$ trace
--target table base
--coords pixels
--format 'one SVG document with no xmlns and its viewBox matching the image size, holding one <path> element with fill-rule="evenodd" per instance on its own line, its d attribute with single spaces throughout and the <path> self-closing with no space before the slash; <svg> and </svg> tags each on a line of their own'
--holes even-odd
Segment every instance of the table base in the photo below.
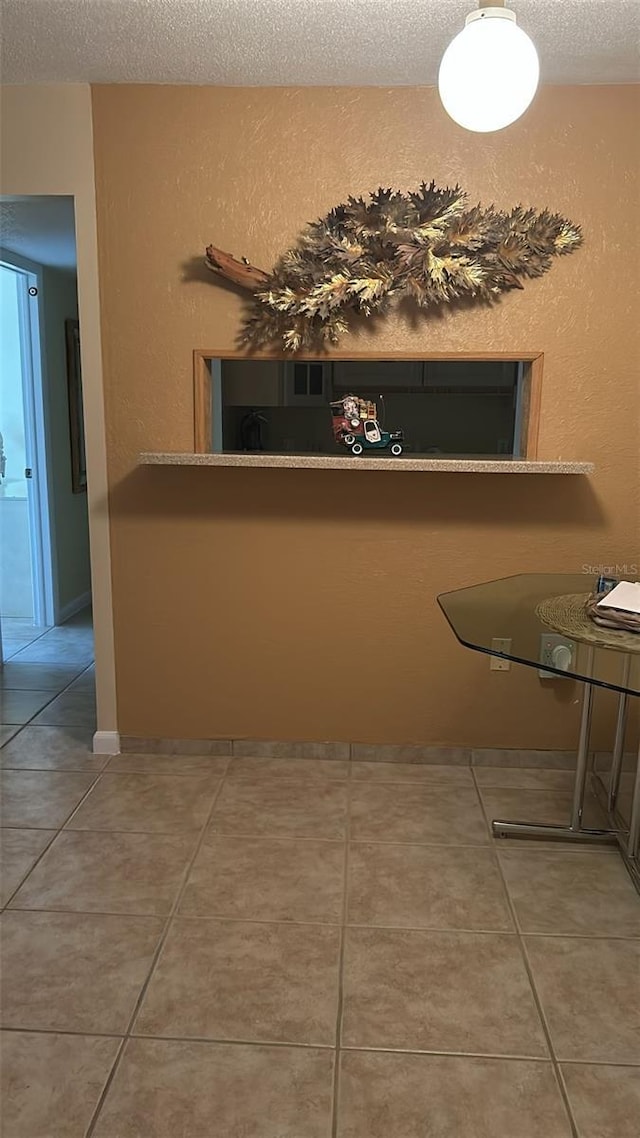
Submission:
<svg viewBox="0 0 640 1138">
<path fill-rule="evenodd" d="M 491 826 L 494 836 L 500 838 L 530 838 L 542 840 L 555 840 L 559 841 L 616 844 L 617 840 L 617 831 L 606 829 L 592 829 L 586 828 L 574 829 L 570 826 L 566 826 L 555 824 L 533 823 L 502 820 L 492 820 Z"/>
<path fill-rule="evenodd" d="M 585 794 L 589 765 L 592 702 L 593 694 L 590 682 L 585 680 L 583 687 L 581 722 L 569 825 L 537 823 L 496 819 L 491 822 L 492 834 L 497 838 L 531 839 L 592 844 L 616 844 L 636 888 L 640 893 L 640 750 L 637 761 L 629 824 L 621 817 L 617 803 L 620 785 L 627 714 L 627 693 L 620 692 L 614 745 L 608 786 L 604 785 L 599 776 L 593 779 L 594 787 L 607 816 L 609 828 L 589 828 L 582 825 Z M 588 650 L 587 672 L 591 675 L 593 663 L 593 647 Z M 624 664 L 624 683 L 629 681 L 629 657 Z"/>
</svg>

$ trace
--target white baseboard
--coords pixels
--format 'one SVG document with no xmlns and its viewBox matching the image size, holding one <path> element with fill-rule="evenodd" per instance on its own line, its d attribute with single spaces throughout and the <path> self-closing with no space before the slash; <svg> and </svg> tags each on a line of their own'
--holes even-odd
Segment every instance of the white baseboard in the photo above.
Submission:
<svg viewBox="0 0 640 1138">
<path fill-rule="evenodd" d="M 102 755 L 107 754 L 120 754 L 120 734 L 116 731 L 95 731 L 93 738 L 93 753 Z"/>
<path fill-rule="evenodd" d="M 72 600 L 58 610 L 56 620 L 56 625 L 62 624 L 66 621 L 91 604 L 92 598 L 91 591 L 87 591 Z"/>
</svg>

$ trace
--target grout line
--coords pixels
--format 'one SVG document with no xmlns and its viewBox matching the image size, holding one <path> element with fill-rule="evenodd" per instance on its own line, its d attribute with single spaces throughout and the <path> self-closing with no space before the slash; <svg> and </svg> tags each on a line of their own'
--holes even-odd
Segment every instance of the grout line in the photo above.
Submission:
<svg viewBox="0 0 640 1138">
<path fill-rule="evenodd" d="M 340 920 L 325 921 L 315 920 L 292 920 L 280 918 L 273 919 L 238 917 L 222 914 L 194 915 L 181 910 L 173 915 L 175 920 L 224 923 L 237 923 L 257 925 L 270 925 L 327 928 L 342 928 Z M 168 918 L 170 909 L 160 912 L 99 909 L 79 909 L 40 907 L 27 907 L 13 904 L 7 911 L 25 913 L 50 913 L 67 914 L 73 916 L 107 916 L 157 919 L 162 920 Z"/>
<path fill-rule="evenodd" d="M 54 701 L 64 694 L 68 693 L 69 689 L 75 681 L 92 664 L 89 664 L 70 681 L 60 689 L 50 693 L 51 698 L 46 701 L 25 723 L 16 726 L 23 728 L 28 726 L 51 727 L 62 727 L 81 728 L 91 732 L 92 728 L 83 724 L 73 723 L 55 724 L 35 723 L 34 720 L 49 708 Z M 21 691 L 44 690 L 46 689 L 8 689 L 6 688 L 2 690 L 17 690 Z M 81 692 L 82 695 L 91 695 L 91 692 Z M 34 661 L 24 663 L 38 664 L 40 662 Z M 46 662 L 41 665 L 46 667 Z M 11 724 L 7 726 L 15 726 Z"/>
<path fill-rule="evenodd" d="M 370 930 L 400 932 L 411 932 L 431 934 L 463 935 L 500 936 L 514 937 L 517 935 L 513 928 L 504 928 L 454 927 L 433 925 L 381 924 L 367 923 L 349 921 L 346 927 L 366 931 Z"/>
<path fill-rule="evenodd" d="M 559 1063 L 563 1066 L 590 1066 L 621 1067 L 631 1069 L 640 1069 L 640 1061 L 636 1063 L 627 1061 L 610 1061 L 598 1059 L 597 1061 L 589 1060 L 559 1059 Z"/>
<path fill-rule="evenodd" d="M 541 939 L 545 940 L 554 939 L 584 940 L 589 941 L 597 940 L 638 942 L 640 938 L 639 934 L 610 934 L 596 933 L 592 934 L 586 933 L 566 933 L 530 932 L 525 930 L 521 930 L 520 934 L 525 941 L 531 939 Z"/>
<path fill-rule="evenodd" d="M 278 917 L 269 918 L 245 917 L 223 912 L 203 914 L 190 912 L 181 908 L 174 916 L 175 920 L 260 925 L 354 929 L 360 931 L 408 932 L 431 935 L 508 937 L 517 938 L 520 934 L 512 928 L 451 927 L 434 925 L 424 926 L 401 924 L 368 924 L 350 921 L 345 924 L 339 919 L 297 919 Z M 170 910 L 156 911 L 133 909 L 94 909 L 51 906 L 27 906 L 9 902 L 2 908 L 8 912 L 68 914 L 74 916 L 105 916 L 166 919 Z M 543 939 L 573 939 L 619 941 L 637 943 L 638 936 L 588 936 L 556 934 L 522 934 L 527 937 L 535 935 Z M 59 834 L 57 831 L 41 857 Z M 70 831 L 76 833 L 83 831 Z"/>
<path fill-rule="evenodd" d="M 119 1067 L 127 1041 L 131 1036 L 132 1031 L 167 939 L 173 919 L 179 908 L 190 874 L 204 841 L 207 828 L 224 784 L 226 775 L 221 778 L 201 828 L 199 838 L 182 874 L 181 883 L 176 892 L 172 906 L 167 916 L 152 957 L 147 975 L 136 1000 L 125 1030 L 125 1038 L 112 1067 L 95 1107 L 85 1134 L 85 1138 L 91 1138 L 94 1132 L 103 1105 Z"/>
<path fill-rule="evenodd" d="M 476 843 L 464 843 L 440 841 L 440 842 L 428 841 L 409 841 L 401 842 L 397 840 L 389 840 L 385 841 L 377 838 L 370 838 L 365 836 L 361 836 L 354 840 L 353 844 L 363 845 L 394 846 L 416 846 L 422 848 L 436 848 L 452 850 L 457 849 L 470 849 L 478 851 L 485 851 L 491 848 L 490 839 L 483 840 Z"/>
<path fill-rule="evenodd" d="M 382 1046 L 378 1047 L 362 1045 L 343 1045 L 340 1050 L 350 1052 L 356 1052 L 409 1055 L 498 1060 L 512 1062 L 528 1062 L 545 1064 L 553 1067 L 553 1062 L 550 1056 L 545 1056 L 526 1054 L 510 1054 L 495 1052 L 449 1051 L 403 1047 L 394 1048 Z"/>
<path fill-rule="evenodd" d="M 89 664 L 84 664 L 69 682 L 53 692 L 50 699 L 24 723 L 19 725 L 7 725 L 19 727 L 16 733 L 3 743 L 0 749 L 4 748 L 8 743 L 12 742 L 23 729 L 29 726 L 59 728 L 76 728 L 86 730 L 90 732 L 96 729 L 85 725 L 68 723 L 60 724 L 42 724 L 34 722 L 37 717 L 50 706 L 53 701 L 63 694 L 67 693 L 71 686 L 90 668 L 94 665 L 95 661 L 92 659 Z M 45 661 L 18 661 L 25 664 L 44 667 L 51 666 L 64 666 Z M 21 691 L 44 690 L 48 689 L 13 689 L 3 688 L 3 690 L 17 690 Z M 32 769 L 36 770 L 41 768 L 9 768 L 3 769 Z M 44 634 L 30 643 L 34 643 L 47 633 Z M 7 663 L 11 657 L 3 662 Z M 69 667 L 76 667 L 70 663 Z M 53 629 L 47 629 L 48 633 Z"/>
<path fill-rule="evenodd" d="M 229 772 L 234 785 L 246 785 L 261 786 L 266 783 L 276 785 L 282 784 L 309 787 L 314 787 L 340 786 L 345 785 L 350 781 L 347 774 L 343 778 L 331 777 L 310 776 L 297 772 L 292 772 L 281 774 L 267 771 L 261 772 L 238 773 L 237 768 L 231 767 Z"/>
<path fill-rule="evenodd" d="M 515 904 L 512 900 L 497 849 L 494 844 L 493 849 L 495 862 L 502 884 L 506 901 L 514 924 L 524 966 L 552 1063 L 560 1095 L 564 1104 L 573 1138 L 580 1138 L 577 1126 L 570 1103 L 553 1044 L 551 1034 L 542 1003 L 535 984 L 533 973 L 527 952 Z M 474 774 L 474 781 L 480 800 L 481 807 L 487 828 L 490 834 L 490 823 L 480 791 Z"/>
<path fill-rule="evenodd" d="M 92 774 L 101 774 L 105 772 L 105 767 L 96 767 L 89 769 L 80 766 L 72 767 L 32 767 L 23 765 L 15 766 L 4 764 L 1 769 L 2 772 L 21 773 L 52 774 L 73 774 L 77 773 Z M 58 729 L 55 725 L 45 727 L 43 724 L 42 729 Z"/>
<path fill-rule="evenodd" d="M 481 1052 L 423 1050 L 415 1048 L 401 1048 L 342 1045 L 341 1050 L 355 1053 L 430 1056 L 450 1058 L 475 1058 L 509 1062 L 528 1062 L 553 1065 L 549 1057 Z M 221 1045 L 334 1051 L 336 1047 L 332 1044 L 279 1041 L 265 1041 L 252 1039 L 196 1036 L 144 1035 L 132 1031 L 129 1038 L 140 1041 L 181 1042 Z M 119 1039 L 125 1044 L 126 1036 L 117 1033 L 87 1030 L 26 1027 L 7 1025 L 0 1029 L 2 1033 L 46 1035 L 61 1035 L 85 1038 L 91 1037 Z M 603 1060 L 594 1061 L 566 1059 L 558 1061 L 564 1066 L 590 1066 L 620 1068 L 631 1070 L 640 1070 L 640 1064 L 621 1061 L 615 1062 Z"/>
<path fill-rule="evenodd" d="M 339 1113 L 340 1071 L 340 1047 L 344 1006 L 344 966 L 346 943 L 346 929 L 348 914 L 349 869 L 351 807 L 351 783 L 347 785 L 345 828 L 345 842 L 343 868 L 343 897 L 338 966 L 338 995 L 336 1021 L 335 1052 L 332 1084 L 332 1107 L 331 1138 L 338 1138 Z"/>
<path fill-rule="evenodd" d="M 326 844 L 342 844 L 345 839 L 344 835 L 329 838 L 315 835 L 301 834 L 261 833 L 238 831 L 222 831 L 210 828 L 209 834 L 216 838 L 261 841 L 319 842 Z M 423 849 L 433 848 L 451 851 L 461 849 L 488 852 L 491 848 L 490 843 L 474 844 L 452 844 L 428 842 L 382 842 L 370 839 L 359 839 L 352 841 L 351 845 L 372 845 L 412 847 Z M 159 835 L 172 836 L 199 831 L 200 827 L 196 826 L 183 830 L 165 830 L 109 829 L 96 827 L 71 829 L 75 833 L 89 832 L 94 833 L 134 833 L 155 836 Z M 39 830 L 56 829 L 52 826 L 41 826 L 9 825 L 5 823 L 1 829 L 34 829 Z M 35 773 L 94 773 L 71 771 L 36 771 Z M 109 772 L 103 770 L 95 772 L 97 778 Z"/>
<path fill-rule="evenodd" d="M 26 829 L 47 830 L 55 830 L 54 835 L 30 867 L 28 871 L 21 879 L 18 885 L 10 895 L 5 904 L 4 909 L 6 909 L 26 880 L 30 873 L 34 870 L 68 822 L 83 803 L 94 788 L 100 777 L 100 772 L 98 772 L 90 785 L 83 794 L 70 813 L 61 824 L 57 827 L 52 826 L 48 827 L 44 826 L 40 827 L 18 826 L 2 827 L 8 829 L 15 829 L 22 830 Z"/>
<path fill-rule="evenodd" d="M 124 1036 L 118 1033 L 87 1030 L 82 1031 L 75 1029 L 66 1028 L 62 1031 L 55 1028 L 21 1027 L 22 1026 L 3 1025 L 0 1029 L 1 1032 L 8 1032 L 30 1034 L 59 1035 L 67 1035 L 84 1037 L 93 1036 L 101 1038 L 107 1038 L 124 1039 Z"/>
<path fill-rule="evenodd" d="M 334 1051 L 334 1046 L 330 1044 L 261 1040 L 237 1038 L 231 1039 L 222 1037 L 218 1038 L 198 1036 L 171 1036 L 145 1035 L 132 1032 L 129 1038 L 140 1041 L 180 1042 L 221 1045 L 297 1049 Z"/>
<path fill-rule="evenodd" d="M 298 1041 L 290 1039 L 278 1039 L 265 1036 L 258 1038 L 246 1038 L 242 1036 L 231 1037 L 219 1036 L 181 1036 L 150 1034 L 133 1030 L 126 1040 L 133 1039 L 137 1041 L 184 1042 L 191 1043 L 232 1044 L 256 1047 L 285 1047 L 301 1049 L 319 1049 L 330 1052 L 335 1052 L 335 1047 L 333 1043 L 314 1041 Z"/>
<path fill-rule="evenodd" d="M 472 850 L 478 852 L 488 852 L 491 848 L 489 841 L 473 843 L 458 842 L 454 843 L 449 842 L 403 841 L 396 839 L 384 841 L 379 839 L 361 837 L 350 840 L 353 846 L 361 846 L 368 845 L 410 847 L 422 849 L 427 848 L 437 848 L 452 851 L 457 849 Z"/>
<path fill-rule="evenodd" d="M 204 768 L 187 771 L 155 771 L 149 768 L 143 769 L 111 769 L 107 764 L 101 772 L 107 774 L 117 777 L 136 775 L 157 777 L 162 778 L 175 778 L 186 779 L 207 776 L 211 777 L 222 778 L 228 774 L 227 770 L 215 771 L 209 771 Z M 118 758 L 121 756 L 108 756 L 108 763 L 110 763 L 112 758 Z"/>
<path fill-rule="evenodd" d="M 208 834 L 217 838 L 262 840 L 267 841 L 271 840 L 315 842 L 321 842 L 325 844 L 344 844 L 344 837 L 325 838 L 296 834 L 292 835 L 288 834 L 284 835 L 271 833 L 265 834 L 226 832 L 209 829 Z M 125 830 L 81 827 L 71 828 L 64 832 L 83 833 L 120 833 L 125 834 L 132 833 L 151 836 L 176 836 L 200 831 L 200 825 L 183 829 L 161 830 L 143 830 L 131 829 Z M 32 828 L 36 827 L 14 826 L 5 828 L 18 829 Z M 211 788 L 218 798 L 219 788 Z M 37 827 L 42 830 L 52 827 Z"/>
</svg>

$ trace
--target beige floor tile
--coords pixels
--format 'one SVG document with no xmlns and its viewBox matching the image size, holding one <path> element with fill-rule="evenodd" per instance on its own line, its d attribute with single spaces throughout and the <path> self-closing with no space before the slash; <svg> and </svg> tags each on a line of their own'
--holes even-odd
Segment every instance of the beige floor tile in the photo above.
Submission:
<svg viewBox="0 0 640 1138">
<path fill-rule="evenodd" d="M 92 754 L 92 732 L 80 727 L 33 726 L 28 725 L 0 751 L 0 763 L 4 769 L 13 769 L 99 771 L 103 769 L 108 761 L 108 756 Z"/>
<path fill-rule="evenodd" d="M 0 691 L 0 721 L 9 724 L 25 724 L 30 720 L 47 704 L 52 700 L 52 692 L 45 690 L 9 690 L 5 688 Z"/>
<path fill-rule="evenodd" d="M 637 1138 L 640 1127 L 640 1067 L 626 1067 L 566 1064 L 561 1067 L 572 1111 L 578 1128 L 579 1138 Z"/>
<path fill-rule="evenodd" d="M 351 837 L 355 840 L 406 843 L 441 844 L 445 845 L 484 844 L 488 841 L 485 823 L 475 790 L 441 785 L 425 786 L 375 785 L 353 784 L 351 804 Z"/>
<path fill-rule="evenodd" d="M 572 800 L 571 793 L 562 791 L 514 789 L 487 789 L 480 790 L 488 820 L 495 819 L 521 821 L 546 824 L 568 825 L 570 819 Z M 606 819 L 593 795 L 589 792 L 585 798 L 584 825 L 595 827 L 606 826 Z"/>
<path fill-rule="evenodd" d="M 70 831 L 61 832 L 14 899 L 12 908 L 58 911 L 101 912 L 159 915 L 170 911 L 197 839 L 197 834 L 153 834 Z"/>
<path fill-rule="evenodd" d="M 394 762 L 425 764 L 448 765 L 453 764 L 469 766 L 471 752 L 468 748 L 443 746 L 435 746 L 411 744 L 377 744 L 353 743 L 351 749 L 352 758 L 359 761 Z"/>
<path fill-rule="evenodd" d="M 10 659 L 22 649 L 38 638 L 25 633 L 13 635 L 5 633 L 5 622 L 3 619 L 2 643 L 3 659 L 6 661 Z"/>
<path fill-rule="evenodd" d="M 528 936 L 526 943 L 535 983 L 549 1027 L 552 1042 L 558 1059 L 620 1064 L 631 1063 L 640 1064 L 640 1001 L 638 996 L 640 973 L 640 941 Z"/>
<path fill-rule="evenodd" d="M 86 691 L 95 694 L 95 665 L 91 665 L 80 673 L 73 681 L 70 686 L 70 691 Z"/>
<path fill-rule="evenodd" d="M 0 776 L 1 798 L 0 805 L 2 825 L 24 828 L 58 828 L 63 824 L 94 781 L 96 775 L 74 772 L 46 771 L 20 771 L 6 770 Z"/>
<path fill-rule="evenodd" d="M 567 770 L 550 770 L 531 768 L 488 767 L 479 766 L 473 769 L 478 786 L 482 789 L 488 788 L 542 790 L 571 792 L 574 780 L 574 772 Z"/>
<path fill-rule="evenodd" d="M 43 624 L 41 625 L 34 623 L 33 619 L 25 617 L 8 617 L 3 615 L 1 619 L 3 637 L 9 636 L 26 635 L 33 637 L 40 636 L 50 629 L 50 625 Z"/>
<path fill-rule="evenodd" d="M 84 621 L 79 621 L 71 620 L 48 628 L 43 638 L 49 642 L 72 643 L 74 642 L 93 643 L 93 633 L 91 619 Z"/>
<path fill-rule="evenodd" d="M 571 1129 L 550 1063 L 462 1057 L 344 1052 L 341 1057 L 339 1138 L 570 1138 Z"/>
<path fill-rule="evenodd" d="M 6 910 L 1 918 L 3 977 L 2 1026 L 25 1029 L 113 1033 L 124 1032 L 150 966 L 164 924 L 160 918 L 87 914 L 21 912 Z"/>
<path fill-rule="evenodd" d="M 169 933 L 135 1025 L 135 1034 L 198 1038 L 331 1045 L 335 1042 L 339 951 L 339 929 L 329 925 L 255 924 L 246 922 L 176 919 Z"/>
<path fill-rule="evenodd" d="M 67 725 L 83 727 L 94 730 L 96 725 L 96 703 L 94 693 L 81 691 L 66 692 L 58 696 L 42 711 L 34 718 L 35 725 Z"/>
<path fill-rule="evenodd" d="M 176 775 L 209 774 L 216 777 L 221 777 L 226 773 L 230 760 L 229 758 L 206 755 L 189 755 L 144 753 L 140 754 L 124 753 L 112 757 L 108 764 L 108 773 L 139 773 L 155 775 L 161 774 Z"/>
<path fill-rule="evenodd" d="M 507 905 L 501 878 L 491 850 L 448 847 L 352 843 L 349 858 L 349 886 L 348 919 L 350 923 L 381 926 L 511 931 L 513 927 Z"/>
<path fill-rule="evenodd" d="M 379 782 L 413 782 L 430 784 L 453 784 L 457 786 L 474 786 L 471 771 L 469 766 L 393 762 L 355 761 L 351 763 L 352 779 Z"/>
<path fill-rule="evenodd" d="M 2 1133 L 8 1138 L 83 1138 L 117 1053 L 120 1040 L 83 1035 L 43 1034 L 3 1031 L 0 1045 L 2 1056 Z"/>
<path fill-rule="evenodd" d="M 640 900 L 618 853 L 614 851 L 600 852 L 574 850 L 570 857 L 562 848 L 555 851 L 507 849 L 498 852 L 507 884 L 522 930 L 529 933 L 600 935 L 607 936 L 640 936 Z"/>
<path fill-rule="evenodd" d="M 521 749 L 486 748 L 472 750 L 472 767 L 486 766 L 493 767 L 505 766 L 511 768 L 519 767 L 530 769 L 538 767 L 545 769 L 557 769 L 574 770 L 576 763 L 576 751 L 529 750 Z"/>
<path fill-rule="evenodd" d="M 623 771 L 621 775 L 616 805 L 621 816 L 628 826 L 630 820 L 635 782 L 635 771 Z M 608 793 L 608 778 L 604 784 Z"/>
<path fill-rule="evenodd" d="M 59 665 L 71 665 L 77 667 L 78 672 L 93 663 L 93 647 L 81 641 L 73 641 L 49 640 L 47 634 L 22 649 L 12 657 L 12 662 L 23 663 L 43 663 Z"/>
<path fill-rule="evenodd" d="M 178 757 L 191 756 L 198 758 L 204 756 L 231 757 L 232 744 L 231 740 L 219 739 L 151 737 L 129 736 L 121 734 L 120 738 L 121 750 L 124 755 L 131 754 L 135 755 L 150 754 L 164 756 L 174 756 Z"/>
<path fill-rule="evenodd" d="M 349 761 L 351 748 L 350 743 L 335 741 L 329 742 L 235 739 L 233 743 L 233 753 L 235 757 L 275 758 L 315 760 Z"/>
<path fill-rule="evenodd" d="M 295 780 L 280 778 L 253 780 L 239 778 L 226 782 L 217 801 L 210 827 L 217 832 L 262 836 L 312 837 L 330 839 L 341 839 L 345 833 L 347 784 L 320 780 L 311 786 L 299 779 Z"/>
<path fill-rule="evenodd" d="M 10 829 L 0 829 L 0 905 L 4 906 L 25 875 L 53 837 L 56 831 L 37 829 L 33 830 Z"/>
<path fill-rule="evenodd" d="M 0 675 L 0 685 L 5 688 L 28 690 L 37 689 L 52 692 L 60 692 L 74 681 L 79 675 L 79 669 L 72 665 L 65 665 L 30 663 L 16 663 L 9 661 L 4 666 Z"/>
<path fill-rule="evenodd" d="M 456 1052 L 533 1057 L 546 1056 L 546 1044 L 516 936 L 497 934 L 365 929 L 347 929 L 343 989 L 343 1046 Z"/>
<path fill-rule="evenodd" d="M 244 777 L 289 777 L 307 779 L 345 780 L 349 774 L 349 762 L 327 759 L 283 758 L 235 757 L 229 769 L 229 778 Z"/>
<path fill-rule="evenodd" d="M 213 916 L 253 920 L 342 922 L 344 885 L 344 844 L 324 841 L 267 838 L 261 839 L 228 836 L 209 833 L 196 858 L 181 904 L 181 914 L 195 916 Z"/>
<path fill-rule="evenodd" d="M 20 730 L 21 730 L 20 725 L 8 724 L 0 723 L 0 747 L 4 747 L 7 742 L 17 735 Z"/>
<path fill-rule="evenodd" d="M 34 638 L 27 635 L 16 635 L 18 636 L 7 635 L 3 630 L 2 637 L 2 644 L 3 660 L 8 661 L 14 658 L 18 653 L 32 642 Z"/>
<path fill-rule="evenodd" d="M 181 776 L 106 773 L 102 776 L 81 808 L 71 821 L 69 828 L 77 830 L 110 830 L 172 833 L 200 828 L 206 819 L 219 783 L 218 779 L 207 775 Z"/>
<path fill-rule="evenodd" d="M 212 1043 L 160 1041 L 132 1039 L 127 1043 L 125 1053 L 104 1104 L 94 1134 L 96 1138 L 286 1138 L 329 1138 L 331 1122 L 333 1052 L 308 1048 L 249 1046 Z"/>
</svg>

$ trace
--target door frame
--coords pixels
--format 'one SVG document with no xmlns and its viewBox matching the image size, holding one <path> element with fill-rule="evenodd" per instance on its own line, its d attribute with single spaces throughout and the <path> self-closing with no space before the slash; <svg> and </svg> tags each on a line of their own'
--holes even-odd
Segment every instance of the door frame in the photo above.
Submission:
<svg viewBox="0 0 640 1138">
<path fill-rule="evenodd" d="M 19 291 L 19 311 L 22 369 L 22 387 L 26 459 L 35 476 L 27 480 L 27 491 L 34 618 L 35 625 L 54 625 L 56 617 L 55 542 L 51 468 L 51 453 L 47 426 L 49 409 L 43 374 L 44 324 L 42 300 L 42 270 L 40 266 L 4 248 L 0 248 L 0 264 L 17 274 L 23 286 Z M 28 293 L 31 288 L 37 289 L 35 296 Z"/>
</svg>

